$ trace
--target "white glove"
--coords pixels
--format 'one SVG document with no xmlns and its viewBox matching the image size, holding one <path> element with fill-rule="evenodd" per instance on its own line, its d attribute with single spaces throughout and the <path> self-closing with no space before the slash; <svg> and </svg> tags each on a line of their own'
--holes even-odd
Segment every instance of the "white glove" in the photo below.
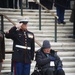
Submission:
<svg viewBox="0 0 75 75">
<path fill-rule="evenodd" d="M 19 29 L 21 29 L 21 27 L 23 23 L 18 23 L 20 24 L 16 24 L 16 28 Z"/>
</svg>

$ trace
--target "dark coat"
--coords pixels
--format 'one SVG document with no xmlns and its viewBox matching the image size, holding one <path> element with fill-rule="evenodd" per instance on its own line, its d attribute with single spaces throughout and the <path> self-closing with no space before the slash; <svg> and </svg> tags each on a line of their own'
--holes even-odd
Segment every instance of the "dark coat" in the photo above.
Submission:
<svg viewBox="0 0 75 75">
<path fill-rule="evenodd" d="M 4 40 L 4 36 L 0 31 L 0 62 L 2 62 L 2 59 L 5 59 L 5 44 Z"/>
<path fill-rule="evenodd" d="M 48 9 L 52 9 L 53 4 L 53 0 L 40 0 L 40 3 Z"/>
<path fill-rule="evenodd" d="M 0 0 L 0 7 L 2 8 L 6 8 L 7 6 L 7 0 Z"/>
<path fill-rule="evenodd" d="M 52 68 L 50 65 L 51 59 L 50 61 L 50 56 L 52 56 L 57 60 L 54 61 L 55 65 L 55 67 L 53 67 L 53 71 L 54 70 L 55 70 L 59 67 L 63 68 L 62 67 L 62 62 L 57 54 L 54 50 L 51 50 L 50 55 L 48 58 L 45 53 L 44 53 L 42 49 L 41 48 L 38 52 L 37 50 L 36 57 L 36 63 L 40 69 L 41 68 L 43 70 L 45 70 L 49 68 Z"/>
<path fill-rule="evenodd" d="M 70 20 L 70 22 L 74 22 L 75 20 L 75 2 L 74 0 L 74 5 L 73 6 L 71 15 Z"/>
<path fill-rule="evenodd" d="M 34 34 L 32 32 L 28 31 L 17 30 L 17 28 L 16 27 L 12 27 L 9 31 L 9 33 L 7 33 L 6 32 L 5 37 L 13 40 L 13 51 L 14 49 L 13 57 L 13 61 L 21 62 L 30 63 L 31 63 L 31 59 L 32 61 L 34 57 L 34 47 L 35 49 L 34 40 Z M 16 46 L 18 45 L 21 46 L 26 47 L 26 49 L 22 48 Z M 28 47 L 31 49 L 27 49 Z"/>
<path fill-rule="evenodd" d="M 67 8 L 67 4 L 68 0 L 55 0 L 55 7 L 60 7 L 66 9 Z"/>
</svg>

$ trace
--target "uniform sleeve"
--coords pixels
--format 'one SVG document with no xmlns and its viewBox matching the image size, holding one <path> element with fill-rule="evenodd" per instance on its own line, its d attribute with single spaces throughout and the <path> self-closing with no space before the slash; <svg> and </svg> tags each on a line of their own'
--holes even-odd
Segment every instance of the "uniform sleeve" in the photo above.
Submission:
<svg viewBox="0 0 75 75">
<path fill-rule="evenodd" d="M 8 38 L 13 39 L 11 40 L 15 39 L 16 34 L 16 30 L 17 28 L 15 26 L 13 27 L 9 30 L 9 33 L 5 33 L 5 37 Z"/>
<path fill-rule="evenodd" d="M 35 42 L 34 35 L 33 33 L 33 37 L 31 45 L 31 53 L 32 59 L 31 57 L 32 61 L 34 58 L 35 46 Z"/>
</svg>

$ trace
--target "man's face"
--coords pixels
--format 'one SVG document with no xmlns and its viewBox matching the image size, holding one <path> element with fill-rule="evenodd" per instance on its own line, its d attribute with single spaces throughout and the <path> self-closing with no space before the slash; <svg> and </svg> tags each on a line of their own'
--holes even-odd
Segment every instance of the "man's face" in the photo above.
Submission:
<svg viewBox="0 0 75 75">
<path fill-rule="evenodd" d="M 26 30 L 27 28 L 27 24 L 22 24 L 21 28 L 22 30 Z"/>
<path fill-rule="evenodd" d="M 51 48 L 50 50 L 50 48 L 47 48 L 43 50 L 45 54 L 46 53 L 50 53 Z"/>
</svg>

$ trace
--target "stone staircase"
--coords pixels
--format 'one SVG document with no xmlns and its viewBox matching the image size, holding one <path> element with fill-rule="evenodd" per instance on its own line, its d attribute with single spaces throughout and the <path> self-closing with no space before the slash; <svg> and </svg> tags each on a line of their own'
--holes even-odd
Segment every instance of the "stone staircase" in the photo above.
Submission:
<svg viewBox="0 0 75 75">
<path fill-rule="evenodd" d="M 65 71 L 66 75 L 75 75 L 75 39 L 71 38 L 68 38 L 69 35 L 72 35 L 73 31 L 72 32 L 73 24 L 69 22 L 70 14 L 71 14 L 71 10 L 66 10 L 65 15 L 65 17 L 66 25 L 59 25 L 58 23 L 57 28 L 57 42 L 54 42 L 55 40 L 54 41 L 55 37 L 55 32 L 54 34 L 55 30 L 54 31 L 55 27 L 55 20 L 53 16 L 52 17 L 51 13 L 48 13 L 44 10 L 42 10 L 41 19 L 42 17 L 42 23 L 41 30 L 39 30 L 39 10 L 35 10 L 25 9 L 23 11 L 24 16 L 28 16 L 29 17 L 28 30 L 32 31 L 34 33 L 35 37 L 35 39 L 41 43 L 41 45 L 44 39 L 45 41 L 45 39 L 49 40 L 52 46 L 52 49 L 57 50 L 59 51 L 57 52 L 63 62 L 63 68 Z M 0 7 L 0 13 L 4 13 L 5 14 L 12 20 L 16 23 L 17 23 L 17 20 L 20 16 L 21 18 L 20 14 L 20 10 L 18 9 L 1 9 Z M 11 56 L 12 58 L 11 54 L 6 54 L 6 56 L 2 66 L 3 66 L 1 73 L 2 71 L 2 73 L 6 72 L 10 72 L 11 70 L 10 71 L 11 67 Z M 7 52 L 7 50 L 12 51 L 12 40 L 8 39 L 5 38 L 5 42 L 6 50 Z M 8 20 L 4 18 L 4 30 L 5 32 L 9 30 L 13 25 L 9 22 L 8 21 Z M 34 68 L 36 62 L 34 60 L 31 65 L 31 73 L 33 72 Z M 36 49 L 34 50 L 38 50 L 40 47 L 35 43 Z M 56 14 L 56 10 L 51 10 L 51 12 Z"/>
</svg>

